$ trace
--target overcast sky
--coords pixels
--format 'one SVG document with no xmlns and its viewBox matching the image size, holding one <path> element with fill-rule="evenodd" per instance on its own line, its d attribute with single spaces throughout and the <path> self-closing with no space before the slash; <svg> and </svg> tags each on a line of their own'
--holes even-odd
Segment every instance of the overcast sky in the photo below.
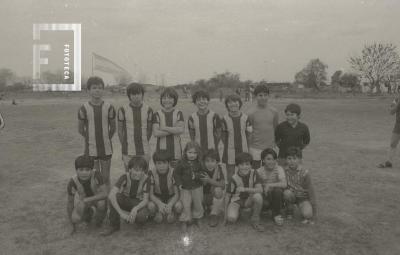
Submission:
<svg viewBox="0 0 400 255">
<path fill-rule="evenodd" d="M 94 1 L 74 0 L 29 0 L 2 0 L 0 12 L 0 29 L 1 33 L 0 50 L 0 67 L 12 68 L 19 75 L 32 75 L 32 23 L 82 23 L 82 70 L 85 76 L 90 75 L 91 69 L 91 53 L 95 52 L 112 60 L 124 67 L 133 74 L 140 72 L 147 74 L 148 82 L 154 82 L 155 75 L 165 74 L 167 85 L 193 81 L 198 79 L 211 77 L 214 72 L 230 71 L 239 73 L 242 79 L 277 81 L 293 81 L 295 73 L 305 66 L 310 59 L 319 58 L 328 65 L 329 77 L 337 69 L 349 70 L 348 60 L 349 56 L 359 53 L 364 44 L 375 41 L 392 43 L 400 47 L 400 0 L 394 0 L 213 0 L 98 0 Z"/>
</svg>

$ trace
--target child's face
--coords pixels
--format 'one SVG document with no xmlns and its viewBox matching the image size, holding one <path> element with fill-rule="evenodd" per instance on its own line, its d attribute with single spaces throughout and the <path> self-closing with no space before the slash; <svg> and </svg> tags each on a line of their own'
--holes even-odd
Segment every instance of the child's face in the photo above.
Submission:
<svg viewBox="0 0 400 255">
<path fill-rule="evenodd" d="M 266 168 L 271 169 L 273 169 L 276 165 L 276 161 L 272 155 L 271 154 L 267 154 L 263 160 L 264 164 L 265 164 Z"/>
<path fill-rule="evenodd" d="M 140 180 L 143 176 L 145 174 L 142 168 L 140 167 L 134 166 L 133 168 L 129 169 L 131 179 L 134 180 Z"/>
<path fill-rule="evenodd" d="M 195 148 L 191 148 L 187 150 L 186 155 L 188 160 L 196 160 L 198 155 L 197 156 L 197 152 Z"/>
<path fill-rule="evenodd" d="M 85 167 L 83 168 L 78 168 L 76 171 L 78 178 L 82 180 L 88 180 L 90 178 L 92 171 L 92 169 Z"/>
<path fill-rule="evenodd" d="M 236 113 L 240 111 L 240 105 L 239 101 L 228 101 L 227 103 L 228 111 L 232 113 Z"/>
<path fill-rule="evenodd" d="M 297 113 L 293 113 L 289 111 L 287 111 L 285 112 L 287 120 L 290 123 L 288 124 L 292 124 L 292 125 L 297 123 L 299 119 L 299 115 L 298 117 Z"/>
<path fill-rule="evenodd" d="M 246 175 L 250 172 L 251 168 L 251 162 L 245 162 L 238 164 L 238 172 L 242 175 Z"/>
<path fill-rule="evenodd" d="M 156 161 L 155 164 L 156 169 L 160 174 L 164 174 L 168 172 L 169 166 L 169 162 L 167 161 Z"/>
<path fill-rule="evenodd" d="M 169 96 L 170 95 L 164 95 L 166 96 L 162 97 L 161 101 L 162 107 L 166 108 L 164 109 L 169 109 L 173 108 L 174 100 L 174 98 Z"/>
<path fill-rule="evenodd" d="M 258 105 L 263 106 L 265 106 L 267 104 L 269 96 L 268 94 L 264 92 L 261 92 L 257 94 L 256 97 Z"/>
<path fill-rule="evenodd" d="M 103 90 L 104 90 L 101 84 L 92 84 L 90 88 L 89 93 L 93 98 L 99 99 L 101 98 L 103 94 Z"/>
<path fill-rule="evenodd" d="M 141 105 L 143 102 L 143 96 L 140 92 L 139 94 L 131 94 L 130 97 L 130 102 L 134 105 Z"/>
<path fill-rule="evenodd" d="M 200 97 L 196 99 L 196 105 L 198 108 L 198 109 L 202 110 L 206 110 L 208 108 L 209 100 L 207 98 L 203 97 Z"/>
<path fill-rule="evenodd" d="M 215 169 L 217 165 L 217 161 L 213 158 L 206 157 L 204 161 L 205 166 L 208 171 L 211 171 Z"/>
<path fill-rule="evenodd" d="M 299 158 L 296 156 L 287 156 L 286 159 L 288 167 L 293 170 L 296 170 L 299 164 Z"/>
</svg>

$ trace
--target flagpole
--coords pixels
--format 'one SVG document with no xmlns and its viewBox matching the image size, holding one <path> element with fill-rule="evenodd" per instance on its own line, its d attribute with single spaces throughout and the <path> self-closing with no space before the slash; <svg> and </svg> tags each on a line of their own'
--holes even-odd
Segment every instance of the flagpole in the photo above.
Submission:
<svg viewBox="0 0 400 255">
<path fill-rule="evenodd" d="M 92 65 L 91 76 L 95 75 L 92 73 L 94 72 L 93 67 L 94 58 L 93 57 L 93 51 L 92 54 Z"/>
</svg>

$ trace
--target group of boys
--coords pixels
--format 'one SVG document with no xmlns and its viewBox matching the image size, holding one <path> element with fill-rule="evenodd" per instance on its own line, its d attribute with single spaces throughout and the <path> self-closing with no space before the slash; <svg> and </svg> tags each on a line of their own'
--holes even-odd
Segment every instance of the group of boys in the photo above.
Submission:
<svg viewBox="0 0 400 255">
<path fill-rule="evenodd" d="M 110 227 L 102 234 L 109 235 L 120 229 L 120 218 L 130 223 L 142 224 L 151 219 L 157 222 L 174 222 L 184 209 L 181 195 L 184 188 L 174 175 L 174 168 L 182 158 L 181 135 L 185 130 L 184 114 L 177 109 L 178 95 L 174 89 L 166 88 L 160 95 L 161 109 L 156 112 L 144 103 L 145 90 L 141 84 L 135 83 L 130 84 L 127 89 L 128 102 L 119 108 L 117 113 L 112 105 L 101 98 L 105 83 L 98 77 L 91 77 L 87 82 L 87 88 L 91 97 L 90 101 L 82 105 L 78 111 L 79 133 L 85 138 L 85 153 L 75 160 L 76 176 L 72 177 L 68 185 L 68 200 L 67 211 L 74 233 L 78 223 L 83 221 L 90 222 L 93 218 L 97 227 L 101 225 L 109 209 Z M 288 219 L 293 215 L 293 206 L 297 204 L 305 223 L 316 217 L 316 205 L 309 172 L 301 166 L 302 150 L 311 140 L 307 126 L 299 121 L 301 110 L 297 104 L 289 104 L 284 111 L 288 119 L 278 125 L 278 113 L 267 104 L 269 89 L 264 85 L 259 85 L 253 90 L 257 102 L 256 106 L 250 110 L 248 115 L 241 111 L 242 101 L 238 95 L 230 95 L 225 98 L 225 103 L 228 113 L 221 118 L 208 108 L 210 97 L 207 91 L 197 91 L 192 98 L 198 110 L 189 117 L 187 124 L 191 141 L 199 145 L 200 151 L 201 170 L 199 174 L 193 175 L 193 179 L 198 178 L 201 184 L 201 206 L 210 217 L 210 227 L 218 226 L 220 213 L 224 214 L 224 224 L 236 221 L 240 213 L 248 208 L 252 211 L 251 220 L 252 226 L 259 231 L 263 231 L 263 227 L 260 223 L 260 215 L 263 208 L 272 209 L 272 218 L 277 225 L 283 225 L 283 210 Z M 122 158 L 126 173 L 121 176 L 113 187 L 110 187 L 110 168 L 113 149 L 111 140 L 116 130 L 121 144 Z M 149 140 L 153 136 L 158 140 L 154 154 L 150 155 Z M 221 140 L 224 146 L 222 157 L 220 157 L 218 147 Z M 154 162 L 154 169 L 149 169 L 149 160 Z M 279 149 L 279 154 L 276 153 L 275 143 Z M 202 214 L 192 218 L 202 218 Z M 190 201 L 199 201 L 190 197 Z M 191 196 L 198 196 L 192 192 Z"/>
</svg>

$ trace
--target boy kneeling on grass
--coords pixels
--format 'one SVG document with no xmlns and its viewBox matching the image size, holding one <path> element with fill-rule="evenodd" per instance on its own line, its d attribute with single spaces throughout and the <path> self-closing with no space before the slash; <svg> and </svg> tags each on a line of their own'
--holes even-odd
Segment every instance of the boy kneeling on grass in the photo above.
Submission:
<svg viewBox="0 0 400 255">
<path fill-rule="evenodd" d="M 290 147 L 287 151 L 286 155 L 287 167 L 285 170 L 288 186 L 283 195 L 286 206 L 288 219 L 292 218 L 295 204 L 299 207 L 301 215 L 303 219 L 302 223 L 309 223 L 313 224 L 313 219 L 316 219 L 317 211 L 316 201 L 313 187 L 311 182 L 311 178 L 308 170 L 304 169 L 300 164 L 300 149 L 295 147 Z"/>
<path fill-rule="evenodd" d="M 150 171 L 151 184 L 150 193 L 150 201 L 148 205 L 149 210 L 153 213 L 155 222 L 160 223 L 165 219 L 166 219 L 168 223 L 173 223 L 178 215 L 182 214 L 183 207 L 182 203 L 179 199 L 179 192 L 178 188 L 175 183 L 173 176 L 174 169 L 169 166 L 170 162 L 170 158 L 167 152 L 163 151 L 153 153 L 153 161 L 155 166 L 154 170 Z"/>
<path fill-rule="evenodd" d="M 262 181 L 255 170 L 251 166 L 253 158 L 250 153 L 239 153 L 235 159 L 235 163 L 239 170 L 232 177 L 229 182 L 227 192 L 225 199 L 225 215 L 224 224 L 227 221 L 232 223 L 236 222 L 239 216 L 239 210 L 243 208 L 251 208 L 252 210 L 251 222 L 254 229 L 260 232 L 264 231 L 264 227 L 260 223 L 260 215 L 263 204 L 262 190 Z"/>
<path fill-rule="evenodd" d="M 147 174 L 148 166 L 147 161 L 141 156 L 133 156 L 128 163 L 128 172 L 120 177 L 113 188 L 112 188 L 108 197 L 111 205 L 110 208 L 109 218 L 110 222 L 110 228 L 104 232 L 100 233 L 104 236 L 110 235 L 115 232 L 120 230 L 120 218 L 129 223 L 133 223 L 142 224 L 146 222 L 150 213 L 148 206 L 150 186 L 150 179 Z"/>
<path fill-rule="evenodd" d="M 76 175 L 70 179 L 67 188 L 68 198 L 67 209 L 68 217 L 72 226 L 71 234 L 75 233 L 77 224 L 83 221 L 89 223 L 94 216 L 96 226 L 100 227 L 106 214 L 106 208 L 107 188 L 100 173 L 93 170 L 94 166 L 94 161 L 92 157 L 86 156 L 80 156 L 76 158 L 75 163 Z"/>
<path fill-rule="evenodd" d="M 221 165 L 217 162 L 219 158 L 218 153 L 213 149 L 209 149 L 211 150 L 207 150 L 203 157 L 203 162 L 204 168 L 200 178 L 203 183 L 203 204 L 206 213 L 210 215 L 210 221 L 209 225 L 212 227 L 216 227 L 218 224 L 218 216 L 223 210 L 224 203 L 224 198 L 225 180 L 223 171 Z"/>
</svg>

